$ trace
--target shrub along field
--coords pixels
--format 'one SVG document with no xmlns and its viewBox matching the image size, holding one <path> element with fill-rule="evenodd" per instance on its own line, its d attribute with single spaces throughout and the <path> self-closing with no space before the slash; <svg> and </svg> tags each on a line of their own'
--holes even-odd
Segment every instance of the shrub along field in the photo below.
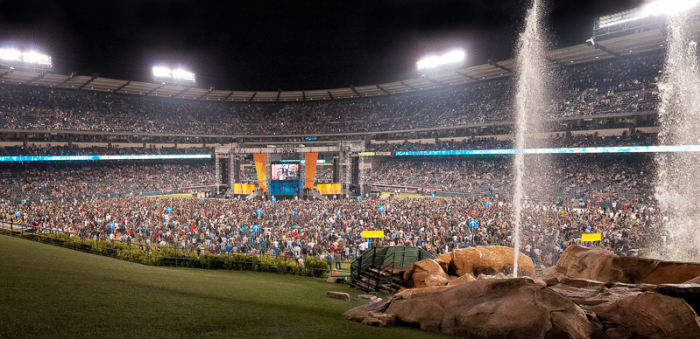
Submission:
<svg viewBox="0 0 700 339">
<path fill-rule="evenodd" d="M 356 297 L 361 292 L 342 285 L 330 284 L 319 278 L 259 272 L 156 267 L 144 265 L 7 236 L 0 234 L 0 338 L 277 338 L 363 338 L 396 337 L 429 338 L 446 337 L 441 335 L 408 328 L 373 328 L 346 320 L 342 315 L 347 309 L 364 303 Z M 349 302 L 326 298 L 325 291 L 349 292 L 353 299 Z"/>
</svg>

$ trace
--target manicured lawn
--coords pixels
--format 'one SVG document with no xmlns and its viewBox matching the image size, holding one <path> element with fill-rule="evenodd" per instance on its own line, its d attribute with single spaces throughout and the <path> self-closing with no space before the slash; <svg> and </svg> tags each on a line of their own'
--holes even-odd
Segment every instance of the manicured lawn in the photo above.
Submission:
<svg viewBox="0 0 700 339">
<path fill-rule="evenodd" d="M 407 328 L 380 328 L 368 327 L 346 320 L 342 315 L 345 310 L 365 302 L 356 298 L 360 292 L 341 285 L 332 285 L 321 279 L 264 273 L 151 267 L 0 235 L 0 338 L 333 338 L 433 338 L 446 336 Z M 349 302 L 325 298 L 325 292 L 330 290 L 350 293 L 353 299 Z"/>
</svg>

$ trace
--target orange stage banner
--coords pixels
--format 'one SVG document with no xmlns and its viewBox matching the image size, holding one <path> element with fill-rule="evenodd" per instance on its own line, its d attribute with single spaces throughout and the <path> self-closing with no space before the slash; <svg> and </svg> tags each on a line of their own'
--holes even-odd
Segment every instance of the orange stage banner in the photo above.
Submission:
<svg viewBox="0 0 700 339">
<path fill-rule="evenodd" d="M 266 188 L 267 180 L 267 176 L 266 169 L 267 171 L 266 153 L 255 153 L 254 158 L 258 180 L 258 184 L 262 192 L 267 192 L 267 186 Z"/>
<path fill-rule="evenodd" d="M 305 183 L 304 187 L 308 189 L 313 189 L 315 180 L 316 170 L 317 165 L 318 153 L 316 152 L 305 152 Z"/>
</svg>

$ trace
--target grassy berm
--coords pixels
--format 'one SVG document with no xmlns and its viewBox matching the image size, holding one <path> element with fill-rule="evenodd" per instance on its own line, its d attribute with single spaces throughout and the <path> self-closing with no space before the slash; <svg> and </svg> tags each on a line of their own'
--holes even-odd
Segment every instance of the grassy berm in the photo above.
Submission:
<svg viewBox="0 0 700 339">
<path fill-rule="evenodd" d="M 373 328 L 346 320 L 342 315 L 346 310 L 366 302 L 356 298 L 360 292 L 341 285 L 330 284 L 321 279 L 264 273 L 152 267 L 0 235 L 0 338 L 257 338 L 434 338 L 446 336 L 409 328 Z M 326 298 L 325 294 L 328 290 L 350 293 L 353 299 L 349 302 Z"/>
</svg>

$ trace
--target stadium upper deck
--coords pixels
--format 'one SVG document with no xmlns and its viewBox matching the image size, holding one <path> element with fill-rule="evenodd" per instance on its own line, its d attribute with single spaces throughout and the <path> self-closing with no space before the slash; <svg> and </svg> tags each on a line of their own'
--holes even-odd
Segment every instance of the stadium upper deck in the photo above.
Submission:
<svg viewBox="0 0 700 339">
<path fill-rule="evenodd" d="M 30 131 L 36 133 L 71 131 L 76 133 L 117 134 L 131 133 L 159 136 L 289 136 L 334 134 L 341 135 L 407 131 L 415 132 L 489 126 L 491 133 L 508 133 L 512 114 L 511 91 L 512 59 L 458 70 L 440 72 L 413 79 L 378 85 L 315 91 L 273 92 L 245 92 L 213 90 L 175 85 L 45 73 L 34 73 L 8 70 L 0 74 L 0 132 Z M 653 125 L 656 107 L 655 84 L 662 65 L 663 35 L 657 28 L 647 31 L 597 42 L 595 47 L 585 44 L 554 50 L 548 53 L 552 68 L 566 66 L 557 69 L 562 85 L 552 93 L 552 102 L 547 115 L 558 125 L 570 126 L 595 117 L 600 128 L 621 127 L 630 122 L 639 125 Z"/>
</svg>

